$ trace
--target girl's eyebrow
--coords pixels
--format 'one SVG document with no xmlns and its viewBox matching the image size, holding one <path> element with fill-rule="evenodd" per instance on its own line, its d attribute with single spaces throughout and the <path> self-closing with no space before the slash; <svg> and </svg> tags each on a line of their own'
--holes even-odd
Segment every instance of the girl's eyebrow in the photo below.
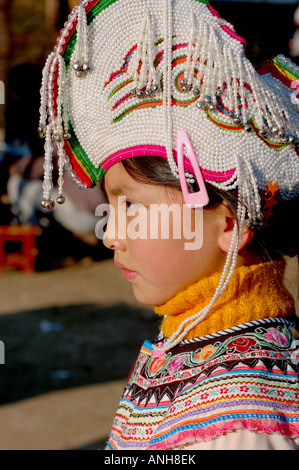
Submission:
<svg viewBox="0 0 299 470">
<path fill-rule="evenodd" d="M 116 187 L 109 190 L 109 193 L 114 196 L 117 196 L 130 193 L 132 194 L 134 192 L 133 189 L 127 186 L 122 185 L 120 186 L 116 186 Z"/>
</svg>

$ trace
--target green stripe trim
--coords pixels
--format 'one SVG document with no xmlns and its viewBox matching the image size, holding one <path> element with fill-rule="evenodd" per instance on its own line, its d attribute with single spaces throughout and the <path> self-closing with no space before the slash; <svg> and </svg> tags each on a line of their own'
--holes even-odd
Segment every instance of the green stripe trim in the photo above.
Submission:
<svg viewBox="0 0 299 470">
<path fill-rule="evenodd" d="M 208 110 L 205 110 L 206 113 L 208 117 L 211 121 L 212 122 L 222 128 L 223 130 L 233 132 L 235 133 L 246 132 L 243 125 L 239 127 L 223 122 L 217 119 L 213 116 L 213 113 Z M 288 144 L 274 142 L 264 137 L 258 136 L 259 129 L 254 119 L 252 119 L 247 122 L 247 124 L 251 124 L 253 127 L 252 132 L 255 131 L 259 138 L 260 137 L 262 141 L 263 140 L 265 144 L 272 148 L 274 150 L 278 152 L 285 148 Z"/>
<path fill-rule="evenodd" d="M 122 88 L 128 84 L 133 82 L 133 80 L 134 79 L 130 78 L 129 79 L 125 81 L 120 84 L 115 88 L 113 89 L 108 98 L 110 100 L 114 95 L 116 93 Z"/>
<path fill-rule="evenodd" d="M 69 132 L 71 136 L 70 140 L 68 142 L 71 148 L 74 153 L 74 157 L 78 160 L 78 163 L 82 165 L 82 171 L 85 171 L 91 179 L 95 186 L 102 179 L 106 172 L 102 166 L 96 168 L 92 162 L 91 162 L 82 146 L 79 141 L 73 129 L 70 120 L 69 123 Z"/>
<path fill-rule="evenodd" d="M 273 61 L 275 64 L 276 65 L 295 78 L 299 79 L 299 73 L 297 73 L 293 70 L 292 70 L 287 66 L 277 60 L 277 57 L 273 59 Z M 292 78 L 288 77 L 286 77 L 290 79 Z"/>
</svg>

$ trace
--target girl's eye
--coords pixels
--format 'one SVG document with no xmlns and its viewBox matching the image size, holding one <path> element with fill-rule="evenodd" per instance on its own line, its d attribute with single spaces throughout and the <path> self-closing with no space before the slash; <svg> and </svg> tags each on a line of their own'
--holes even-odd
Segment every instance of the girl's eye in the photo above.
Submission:
<svg viewBox="0 0 299 470">
<path fill-rule="evenodd" d="M 126 198 L 125 204 L 126 202 L 126 207 L 127 209 L 131 207 L 134 203 L 133 204 L 130 200 L 129 202 Z"/>
<path fill-rule="evenodd" d="M 129 213 L 131 209 L 132 210 L 134 210 L 132 211 L 136 210 L 136 208 L 137 204 L 133 202 L 126 200 L 126 209 Z"/>
</svg>

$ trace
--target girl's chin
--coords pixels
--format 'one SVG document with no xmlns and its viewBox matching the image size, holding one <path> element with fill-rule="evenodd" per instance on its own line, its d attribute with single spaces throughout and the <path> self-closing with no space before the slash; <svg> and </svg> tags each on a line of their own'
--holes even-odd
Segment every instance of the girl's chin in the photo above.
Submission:
<svg viewBox="0 0 299 470">
<path fill-rule="evenodd" d="M 167 300 L 164 296 L 160 295 L 154 291 L 152 291 L 148 288 L 143 288 L 139 285 L 138 281 L 136 284 L 132 282 L 133 294 L 134 296 L 137 301 L 144 305 L 147 305 L 152 307 L 155 306 L 163 305 Z"/>
</svg>

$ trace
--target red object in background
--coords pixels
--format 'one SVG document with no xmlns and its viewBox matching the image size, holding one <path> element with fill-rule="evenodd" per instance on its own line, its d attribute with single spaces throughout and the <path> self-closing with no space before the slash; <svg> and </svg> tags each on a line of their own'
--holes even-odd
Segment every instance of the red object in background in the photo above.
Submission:
<svg viewBox="0 0 299 470">
<path fill-rule="evenodd" d="M 36 246 L 36 237 L 41 234 L 41 230 L 38 226 L 32 225 L 18 225 L 14 226 L 0 226 L 0 273 L 4 267 L 12 267 L 21 269 L 26 272 L 31 272 L 35 270 L 35 266 L 34 262 L 38 252 Z M 8 242 L 16 242 L 21 245 L 19 250 L 11 252 L 6 252 Z"/>
</svg>

